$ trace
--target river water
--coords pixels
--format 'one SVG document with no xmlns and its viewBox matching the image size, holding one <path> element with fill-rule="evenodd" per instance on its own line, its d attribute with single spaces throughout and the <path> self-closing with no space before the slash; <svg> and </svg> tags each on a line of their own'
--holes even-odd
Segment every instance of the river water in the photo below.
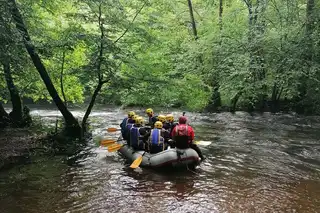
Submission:
<svg viewBox="0 0 320 213">
<path fill-rule="evenodd" d="M 106 149 L 98 147 L 94 144 L 100 135 L 109 138 L 117 138 L 120 133 L 106 133 L 106 127 L 116 127 L 125 114 L 123 110 L 112 108 L 94 111 L 91 116 L 93 139 L 76 161 L 66 161 L 61 157 L 56 156 L 44 157 L 35 157 L 32 164 L 21 165 L 0 173 L 0 212 L 16 213 L 63 212 L 77 213 L 98 212 L 231 212 L 320 212 L 320 118 L 278 114 L 274 115 L 267 113 L 252 116 L 244 112 L 212 114 L 187 113 L 190 124 L 194 127 L 196 134 L 196 139 L 214 142 L 209 146 L 201 147 L 207 159 L 194 171 L 162 173 L 142 168 L 134 170 L 130 169 L 128 164 L 116 153 L 108 153 Z M 55 110 L 33 109 L 32 114 L 40 118 L 48 124 L 53 124 L 59 113 Z M 77 116 L 82 116 L 84 111 L 72 111 Z M 182 112 L 174 111 L 174 115 L 178 116 Z"/>
</svg>

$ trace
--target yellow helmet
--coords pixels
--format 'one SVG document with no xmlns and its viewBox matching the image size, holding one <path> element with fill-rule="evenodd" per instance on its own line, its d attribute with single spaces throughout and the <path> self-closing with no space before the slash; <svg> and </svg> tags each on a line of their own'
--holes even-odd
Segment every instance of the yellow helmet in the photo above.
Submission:
<svg viewBox="0 0 320 213">
<path fill-rule="evenodd" d="M 135 123 L 138 124 L 143 125 L 144 121 L 143 117 L 140 116 L 136 118 Z"/>
<path fill-rule="evenodd" d="M 132 116 L 132 120 L 136 121 L 139 116 L 135 114 L 136 115 Z"/>
<path fill-rule="evenodd" d="M 174 120 L 174 116 L 172 114 L 168 114 L 167 116 L 166 114 L 166 120 L 169 122 L 173 122 Z"/>
<path fill-rule="evenodd" d="M 162 122 L 158 121 L 156 123 L 155 121 L 154 128 L 161 129 L 162 129 L 163 125 Z"/>
<path fill-rule="evenodd" d="M 158 115 L 157 117 L 158 121 L 162 122 L 162 123 L 166 121 L 166 117 L 163 115 Z"/>
<path fill-rule="evenodd" d="M 150 115 L 153 114 L 153 109 L 152 108 L 148 108 L 146 111 L 146 114 Z"/>
<path fill-rule="evenodd" d="M 128 114 L 128 118 L 132 118 L 135 114 L 135 112 L 131 111 L 129 111 Z"/>
</svg>

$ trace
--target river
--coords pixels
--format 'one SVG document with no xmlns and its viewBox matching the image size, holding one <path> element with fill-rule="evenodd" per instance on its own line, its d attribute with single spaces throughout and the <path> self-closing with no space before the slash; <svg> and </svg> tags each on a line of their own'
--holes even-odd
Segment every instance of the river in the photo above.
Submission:
<svg viewBox="0 0 320 213">
<path fill-rule="evenodd" d="M 61 213 L 114 212 L 250 212 L 320 212 L 320 118 L 281 114 L 274 115 L 269 113 L 259 114 L 252 116 L 245 112 L 210 114 L 191 113 L 187 112 L 190 124 L 194 127 L 196 134 L 196 139 L 214 142 L 209 146 L 201 147 L 207 159 L 194 171 L 162 173 L 142 168 L 132 170 L 117 153 L 108 153 L 106 149 L 95 146 L 95 141 L 100 136 L 111 138 L 117 138 L 120 133 L 106 133 L 106 127 L 117 127 L 125 112 L 115 107 L 92 112 L 91 119 L 93 138 L 76 161 L 66 161 L 60 156 L 34 157 L 32 164 L 17 166 L 9 170 L 0 172 L 0 213 L 23 213 L 57 212 Z M 43 109 L 32 109 L 32 115 L 39 117 L 48 124 L 53 124 L 59 114 L 57 110 Z M 83 111 L 74 110 L 74 114 L 79 117 L 83 116 Z M 182 112 L 174 111 L 173 115 L 178 116 Z"/>
</svg>

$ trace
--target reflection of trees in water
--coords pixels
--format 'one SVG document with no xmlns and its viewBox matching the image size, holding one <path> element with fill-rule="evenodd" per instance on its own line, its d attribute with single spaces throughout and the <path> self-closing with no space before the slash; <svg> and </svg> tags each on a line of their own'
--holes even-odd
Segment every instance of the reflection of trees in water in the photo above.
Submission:
<svg viewBox="0 0 320 213">
<path fill-rule="evenodd" d="M 128 169 L 127 175 L 133 178 L 138 181 L 132 189 L 133 191 L 138 193 L 142 196 L 146 198 L 155 196 L 159 196 L 165 198 L 173 197 L 179 200 L 183 199 L 190 196 L 196 192 L 196 189 L 194 188 L 195 180 L 195 174 L 189 171 L 176 171 L 168 170 L 159 172 L 153 170 L 143 169 L 141 173 L 136 172 Z"/>
</svg>

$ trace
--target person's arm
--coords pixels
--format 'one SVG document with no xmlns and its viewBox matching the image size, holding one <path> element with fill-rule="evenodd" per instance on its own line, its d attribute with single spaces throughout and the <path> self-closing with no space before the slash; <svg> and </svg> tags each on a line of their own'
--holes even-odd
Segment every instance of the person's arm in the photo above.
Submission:
<svg viewBox="0 0 320 213">
<path fill-rule="evenodd" d="M 142 138 L 143 137 L 145 137 L 143 136 L 147 134 L 147 130 L 145 128 L 141 128 L 140 127 L 139 132 Z"/>
<path fill-rule="evenodd" d="M 195 134 L 193 128 L 190 126 L 188 126 L 188 134 L 190 138 L 190 142 L 192 142 L 194 140 Z"/>
<path fill-rule="evenodd" d="M 120 125 L 121 129 L 124 129 L 125 121 L 125 119 L 123 119 L 122 123 Z"/>
<path fill-rule="evenodd" d="M 176 128 L 178 126 L 175 126 L 171 132 L 171 138 L 174 140 Z"/>
<path fill-rule="evenodd" d="M 158 120 L 157 117 L 159 116 L 153 116 L 152 119 L 153 124 Z"/>
<path fill-rule="evenodd" d="M 151 132 L 151 131 L 148 132 L 147 130 L 146 133 L 143 137 L 143 140 L 146 141 L 147 141 L 150 136 Z"/>
</svg>

